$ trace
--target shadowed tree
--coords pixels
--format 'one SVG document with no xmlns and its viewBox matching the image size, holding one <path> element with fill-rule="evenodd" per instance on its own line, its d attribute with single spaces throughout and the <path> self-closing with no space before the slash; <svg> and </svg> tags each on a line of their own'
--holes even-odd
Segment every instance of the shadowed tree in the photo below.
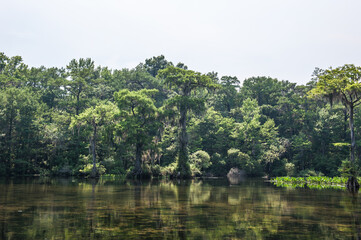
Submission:
<svg viewBox="0 0 361 240">
<path fill-rule="evenodd" d="M 227 116 L 230 113 L 231 109 L 235 107 L 238 99 L 238 92 L 240 81 L 235 77 L 227 76 L 223 76 L 220 83 L 221 85 L 220 89 L 218 90 L 217 95 L 218 100 L 216 105 L 218 111 L 218 108 L 221 112 L 225 112 Z"/>
<path fill-rule="evenodd" d="M 160 111 L 154 104 L 154 100 L 150 97 L 159 92 L 155 89 L 144 89 L 137 91 L 130 91 L 127 89 L 114 93 L 114 97 L 120 111 L 121 120 L 118 126 L 120 131 L 125 137 L 127 142 L 135 146 L 136 154 L 135 164 L 133 174 L 135 178 L 140 178 L 142 174 L 142 154 L 144 150 L 148 148 L 151 143 L 153 137 L 153 133 L 157 130 L 160 124 L 158 120 L 158 114 Z"/>
<path fill-rule="evenodd" d="M 209 76 L 193 71 L 171 66 L 158 72 L 158 77 L 164 80 L 164 82 L 169 88 L 174 90 L 175 96 L 169 100 L 169 104 L 177 107 L 180 115 L 179 122 L 180 131 L 179 138 L 179 144 L 178 163 L 177 170 L 181 178 L 189 178 L 191 174 L 188 158 L 188 138 L 186 126 L 187 122 L 187 114 L 189 110 L 195 109 L 203 106 L 203 99 L 194 96 L 195 91 L 198 89 L 207 88 L 211 88 L 216 86 Z"/>
</svg>

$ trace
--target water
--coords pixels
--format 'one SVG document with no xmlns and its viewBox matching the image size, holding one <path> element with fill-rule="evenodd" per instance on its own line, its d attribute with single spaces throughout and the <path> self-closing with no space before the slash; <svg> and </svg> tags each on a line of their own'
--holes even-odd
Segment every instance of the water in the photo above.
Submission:
<svg viewBox="0 0 361 240">
<path fill-rule="evenodd" d="M 96 182 L 72 179 L 26 179 L 22 180 L 0 180 L 0 239 L 356 239 L 360 238 L 361 196 L 353 196 L 345 191 L 339 190 L 286 189 L 273 186 L 260 180 L 246 180 L 237 185 L 230 185 L 227 180 L 198 181 L 182 181 L 122 182 L 114 180 L 100 180 Z"/>
</svg>

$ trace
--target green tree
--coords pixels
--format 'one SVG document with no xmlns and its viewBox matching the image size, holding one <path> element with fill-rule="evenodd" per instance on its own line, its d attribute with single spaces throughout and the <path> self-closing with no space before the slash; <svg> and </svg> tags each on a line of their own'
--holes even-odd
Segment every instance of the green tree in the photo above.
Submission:
<svg viewBox="0 0 361 240">
<path fill-rule="evenodd" d="M 212 107 L 207 109 L 206 113 L 199 119 L 193 118 L 189 130 L 189 134 L 192 141 L 190 144 L 190 151 L 194 152 L 198 150 L 204 150 L 212 156 L 213 154 L 218 153 L 222 155 L 223 157 L 226 156 L 228 150 L 233 146 L 234 140 L 231 136 L 235 129 L 235 122 L 234 118 L 223 117 L 220 113 L 216 111 Z"/>
<path fill-rule="evenodd" d="M 241 94 L 244 99 L 250 98 L 258 100 L 257 101 L 259 106 L 266 105 L 272 105 L 272 106 L 276 105 L 277 101 L 277 97 L 280 93 L 280 85 L 279 80 L 268 77 L 252 77 L 243 81 L 243 84 L 241 90 Z"/>
<path fill-rule="evenodd" d="M 27 88 L 18 88 L 10 87 L 4 90 L 0 90 L 0 150 L 2 153 L 0 157 L 1 161 L 0 166 L 5 170 L 7 175 L 12 173 L 17 174 L 30 174 L 35 173 L 35 169 L 41 164 L 42 157 L 41 152 L 42 146 L 39 132 L 41 131 L 39 124 L 42 120 L 41 115 L 43 111 L 42 105 L 38 101 L 38 96 L 34 94 Z"/>
<path fill-rule="evenodd" d="M 23 63 L 22 57 L 18 56 L 8 57 L 4 54 L 0 52 L 0 88 L 13 87 L 18 87 L 16 88 L 24 87 L 25 85 L 28 72 L 28 67 L 27 65 Z"/>
<path fill-rule="evenodd" d="M 155 105 L 158 107 L 162 105 L 164 101 L 167 97 L 167 92 L 164 88 L 159 79 L 152 76 L 147 70 L 144 65 L 140 64 L 132 69 L 114 70 L 112 80 L 109 84 L 115 93 L 121 89 L 128 89 L 131 91 L 135 91 L 143 89 L 157 89 L 158 91 L 154 97 L 155 101 L 156 99 Z"/>
<path fill-rule="evenodd" d="M 235 77 L 228 76 L 225 76 L 221 77 L 220 87 L 218 91 L 217 92 L 216 105 L 216 109 L 227 114 L 224 115 L 228 115 L 232 109 L 236 106 L 237 102 L 239 102 L 238 92 L 240 81 Z"/>
<path fill-rule="evenodd" d="M 349 125 L 351 137 L 351 151 L 350 160 L 351 164 L 355 164 L 355 153 L 356 143 L 354 129 L 354 111 L 355 107 L 361 104 L 361 67 L 358 67 L 351 64 L 346 64 L 346 65 L 332 69 L 332 68 L 325 70 L 320 70 L 317 75 L 317 80 L 316 87 L 309 92 L 310 96 L 313 97 L 319 96 L 330 99 L 331 105 L 334 100 L 339 101 L 344 105 L 347 110 L 349 114 Z M 349 189 L 358 189 L 359 185 L 356 178 L 352 176 L 349 179 L 347 185 Z"/>
<path fill-rule="evenodd" d="M 135 146 L 136 155 L 133 176 L 139 178 L 142 174 L 142 157 L 143 151 L 150 147 L 154 134 L 159 127 L 160 122 L 158 118 L 160 111 L 154 104 L 152 97 L 158 91 L 154 89 L 144 89 L 137 91 L 130 91 L 127 89 L 123 89 L 113 95 L 120 111 L 120 116 L 119 129 L 122 134 L 126 138 L 127 142 Z"/>
<path fill-rule="evenodd" d="M 84 101 L 87 100 L 86 96 L 83 92 L 89 91 L 92 86 L 99 75 L 97 71 L 95 71 L 94 61 L 89 58 L 85 59 L 81 58 L 79 60 L 73 59 L 67 66 L 67 74 L 69 78 L 66 84 L 65 83 L 65 88 L 70 92 L 73 98 L 75 98 L 75 115 L 79 115 L 81 111 L 85 106 Z"/>
<path fill-rule="evenodd" d="M 164 69 L 170 66 L 173 66 L 173 63 L 166 60 L 163 54 L 159 56 L 150 58 L 151 59 L 146 59 L 145 62 L 144 66 L 147 71 L 154 77 L 157 76 L 159 70 Z M 184 64 L 183 65 L 184 67 Z"/>
<path fill-rule="evenodd" d="M 278 130 L 274 123 L 273 119 L 262 117 L 266 119 L 264 123 L 261 122 L 262 114 L 256 100 L 248 99 L 244 100 L 242 107 L 232 110 L 232 113 L 237 122 L 234 130 L 232 136 L 235 139 L 234 148 L 238 149 L 249 156 L 253 167 L 252 172 L 248 172 L 248 174 L 255 175 L 261 175 L 260 166 L 263 166 L 266 173 L 271 173 L 272 167 L 275 161 L 279 160 L 285 150 L 286 141 L 282 141 L 278 136 Z"/>
<path fill-rule="evenodd" d="M 65 79 L 64 78 L 65 70 L 62 68 L 49 68 L 44 70 L 40 76 L 35 76 L 35 78 L 41 77 L 38 81 L 40 86 L 40 93 L 41 95 L 40 98 L 52 111 L 54 108 L 61 109 L 63 104 L 66 96 L 66 91 L 63 87 Z"/>
<path fill-rule="evenodd" d="M 177 107 L 180 115 L 179 122 L 180 131 L 179 136 L 179 144 L 178 165 L 177 169 L 181 178 L 189 178 L 191 174 L 190 168 L 188 160 L 188 148 L 187 121 L 187 114 L 189 110 L 195 109 L 198 107 L 203 106 L 203 99 L 196 97 L 192 96 L 192 91 L 194 92 L 198 89 L 215 87 L 215 85 L 212 81 L 210 77 L 194 71 L 171 66 L 158 72 L 158 77 L 165 80 L 164 82 L 169 88 L 174 90 L 175 96 L 170 100 L 170 104 Z"/>
<path fill-rule="evenodd" d="M 98 174 L 96 163 L 97 165 L 96 156 L 97 137 L 99 129 L 104 126 L 108 126 L 114 122 L 115 116 L 118 112 L 117 107 L 113 104 L 109 102 L 105 104 L 100 104 L 94 107 L 87 108 L 84 112 L 72 118 L 72 121 L 69 128 L 73 128 L 76 126 L 80 127 L 82 125 L 93 129 L 89 132 L 90 138 L 90 150 L 92 157 L 92 161 L 93 165 L 91 175 L 91 177 L 96 177 Z"/>
</svg>

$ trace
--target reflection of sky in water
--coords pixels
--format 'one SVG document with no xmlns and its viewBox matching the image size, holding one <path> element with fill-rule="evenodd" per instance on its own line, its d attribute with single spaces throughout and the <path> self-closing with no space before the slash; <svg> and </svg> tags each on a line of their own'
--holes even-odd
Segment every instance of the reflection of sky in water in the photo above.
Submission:
<svg viewBox="0 0 361 240">
<path fill-rule="evenodd" d="M 50 179 L 19 182 L 0 182 L 0 239 L 117 239 L 121 238 L 132 239 L 152 238 L 157 239 L 232 239 L 236 238 L 245 239 L 311 239 L 340 239 L 357 237 L 359 225 L 360 207 L 359 200 L 350 196 L 347 192 L 338 190 L 288 189 L 275 187 L 260 180 L 244 180 L 235 185 L 226 180 L 192 181 L 180 181 L 126 182 L 101 180 L 97 182 L 62 179 Z"/>
</svg>

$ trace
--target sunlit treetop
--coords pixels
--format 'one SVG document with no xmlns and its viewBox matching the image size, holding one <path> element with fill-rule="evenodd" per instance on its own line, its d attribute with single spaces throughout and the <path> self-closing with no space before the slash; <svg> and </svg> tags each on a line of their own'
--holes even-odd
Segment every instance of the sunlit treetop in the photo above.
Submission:
<svg viewBox="0 0 361 240">
<path fill-rule="evenodd" d="M 330 68 L 326 70 L 319 70 L 316 76 L 317 80 L 316 87 L 312 89 L 309 93 L 309 97 L 326 97 L 330 99 L 331 105 L 334 99 L 340 101 L 345 105 L 355 107 L 361 103 L 361 67 L 358 67 L 352 64 L 348 64 L 334 69 Z"/>
</svg>

